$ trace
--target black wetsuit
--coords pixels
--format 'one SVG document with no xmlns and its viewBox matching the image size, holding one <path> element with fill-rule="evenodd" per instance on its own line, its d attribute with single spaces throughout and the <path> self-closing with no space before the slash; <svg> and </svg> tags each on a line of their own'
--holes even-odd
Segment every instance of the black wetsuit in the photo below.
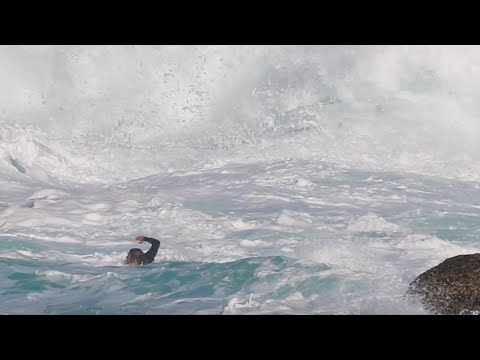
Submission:
<svg viewBox="0 0 480 360">
<path fill-rule="evenodd" d="M 142 264 L 147 264 L 152 263 L 158 251 L 160 245 L 160 241 L 156 239 L 147 237 L 144 237 L 144 241 L 150 243 L 152 246 L 144 255 Z"/>
</svg>

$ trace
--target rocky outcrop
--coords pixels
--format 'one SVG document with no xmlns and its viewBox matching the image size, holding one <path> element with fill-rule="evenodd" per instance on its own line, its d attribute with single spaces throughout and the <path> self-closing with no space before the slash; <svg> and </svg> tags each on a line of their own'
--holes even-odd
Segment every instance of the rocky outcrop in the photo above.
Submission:
<svg viewBox="0 0 480 360">
<path fill-rule="evenodd" d="M 480 309 L 480 253 L 477 254 L 461 255 L 446 259 L 445 261 L 421 274 L 410 284 L 408 294 L 420 296 L 422 302 L 432 313 L 451 315 L 470 313 L 471 314 L 477 313 Z"/>
</svg>

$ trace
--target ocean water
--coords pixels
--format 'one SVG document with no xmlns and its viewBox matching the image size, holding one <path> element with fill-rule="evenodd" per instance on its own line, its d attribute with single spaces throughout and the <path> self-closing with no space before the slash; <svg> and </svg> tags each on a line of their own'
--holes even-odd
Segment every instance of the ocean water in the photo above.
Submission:
<svg viewBox="0 0 480 360">
<path fill-rule="evenodd" d="M 479 46 L 231 46 L 1 46 L 0 56 L 0 314 L 429 314 L 417 300 L 404 296 L 409 284 L 419 274 L 454 255 L 479 252 L 480 246 L 480 104 Z M 162 243 L 154 263 L 136 268 L 122 263 L 130 247 L 149 248 L 134 241 L 138 234 L 159 239 Z"/>
</svg>

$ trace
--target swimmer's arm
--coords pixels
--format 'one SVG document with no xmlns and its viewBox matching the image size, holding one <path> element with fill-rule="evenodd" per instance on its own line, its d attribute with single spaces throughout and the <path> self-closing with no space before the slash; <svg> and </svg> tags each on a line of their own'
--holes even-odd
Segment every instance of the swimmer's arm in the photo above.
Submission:
<svg viewBox="0 0 480 360">
<path fill-rule="evenodd" d="M 150 249 L 145 253 L 144 262 L 144 264 L 152 263 L 158 251 L 160 245 L 160 241 L 156 239 L 143 236 L 138 236 L 137 235 L 136 240 L 140 242 L 146 241 L 152 245 Z"/>
</svg>

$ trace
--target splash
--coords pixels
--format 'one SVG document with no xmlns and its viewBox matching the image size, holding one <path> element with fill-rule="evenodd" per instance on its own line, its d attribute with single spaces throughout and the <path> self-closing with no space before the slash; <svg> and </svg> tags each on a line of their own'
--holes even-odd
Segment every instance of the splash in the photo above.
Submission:
<svg viewBox="0 0 480 360">
<path fill-rule="evenodd" d="M 0 49 L 0 95 L 3 100 L 0 106 L 0 166 L 16 176 L 28 176 L 42 181 L 117 182 L 175 169 L 231 162 L 247 162 L 290 158 L 322 160 L 373 170 L 410 171 L 459 179 L 476 180 L 480 178 L 480 145 L 475 137 L 480 131 L 478 97 L 480 80 L 480 47 L 474 46 L 5 46 Z"/>
</svg>

